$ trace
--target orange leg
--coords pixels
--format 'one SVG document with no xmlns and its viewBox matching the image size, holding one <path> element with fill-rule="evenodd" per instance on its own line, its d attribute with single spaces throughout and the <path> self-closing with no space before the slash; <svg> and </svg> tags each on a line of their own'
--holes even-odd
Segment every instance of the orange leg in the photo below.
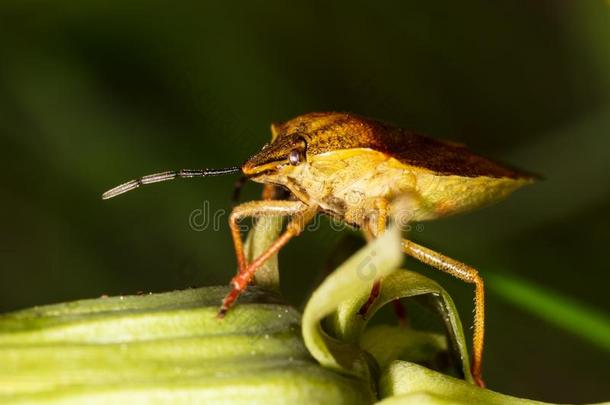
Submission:
<svg viewBox="0 0 610 405">
<path fill-rule="evenodd" d="M 246 203 L 252 205 L 249 216 L 253 216 L 287 214 L 286 207 L 290 204 L 295 204 L 292 208 L 296 213 L 284 232 L 280 237 L 259 256 L 242 270 L 232 279 L 231 284 L 233 288 L 224 299 L 218 314 L 218 318 L 222 318 L 253 279 L 255 273 L 265 261 L 275 254 L 294 237 L 300 234 L 308 222 L 314 217 L 318 210 L 318 206 L 306 206 L 302 202 L 282 201 L 264 201 L 262 202 Z M 243 246 L 241 246 L 241 252 L 243 256 Z"/>
<path fill-rule="evenodd" d="M 407 327 L 408 320 L 407 317 L 407 313 L 405 307 L 404 307 L 399 299 L 396 299 L 392 301 L 394 312 L 396 316 L 398 319 L 398 323 L 400 327 Z"/>
<path fill-rule="evenodd" d="M 387 212 L 389 204 L 388 200 L 384 198 L 380 198 L 375 201 L 375 207 L 377 215 L 375 227 L 369 220 L 368 226 L 362 228 L 365 238 L 369 241 L 371 240 L 385 230 L 386 226 L 388 213 Z M 359 316 L 365 317 L 367 314 L 370 307 L 377 298 L 380 292 L 381 286 L 381 280 L 377 279 L 374 283 L 367 301 L 362 305 L 358 312 Z"/>
<path fill-rule="evenodd" d="M 484 312 L 485 308 L 484 301 L 484 285 L 483 280 L 475 269 L 465 264 L 403 238 L 402 247 L 404 252 L 422 262 L 438 269 L 468 283 L 475 284 L 475 310 L 473 340 L 473 349 L 471 371 L 477 385 L 484 387 L 484 383 L 482 377 L 482 361 L 484 341 Z"/>
<path fill-rule="evenodd" d="M 263 189 L 262 196 L 263 200 L 273 200 L 275 199 L 276 191 L 276 186 L 272 184 L 265 184 L 263 185 Z"/>
<path fill-rule="evenodd" d="M 374 283 L 368 298 L 366 302 L 362 305 L 357 314 L 364 318 L 367 314 L 370 307 L 372 305 L 379 295 L 381 287 L 381 280 L 376 280 Z"/>
<path fill-rule="evenodd" d="M 293 215 L 300 211 L 304 210 L 306 206 L 302 202 L 294 201 L 252 201 L 236 206 L 233 210 L 229 218 L 229 223 L 237 259 L 238 269 L 238 274 L 246 269 L 247 265 L 244 250 L 243 242 L 239 226 L 239 221 L 246 217 L 279 216 L 286 216 Z"/>
<path fill-rule="evenodd" d="M 484 290 L 484 283 L 477 270 L 472 267 L 408 240 L 402 239 L 402 248 L 405 253 L 424 263 L 453 276 L 461 280 L 475 285 L 475 307 L 473 341 L 473 347 L 471 371 L 477 385 L 484 387 L 484 383 L 482 377 L 482 362 L 484 342 L 485 301 Z M 377 227 L 371 227 L 370 231 L 376 236 L 385 230 L 387 219 L 389 205 L 387 200 L 381 199 L 376 202 L 376 207 L 378 210 Z"/>
<path fill-rule="evenodd" d="M 371 306 L 379 296 L 381 288 L 381 280 L 376 280 L 372 288 L 369 296 L 367 300 L 360 308 L 358 312 L 358 315 L 365 318 Z M 399 299 L 392 300 L 393 309 L 394 313 L 398 320 L 399 327 L 406 327 L 407 323 L 407 317 L 405 309 Z"/>
</svg>

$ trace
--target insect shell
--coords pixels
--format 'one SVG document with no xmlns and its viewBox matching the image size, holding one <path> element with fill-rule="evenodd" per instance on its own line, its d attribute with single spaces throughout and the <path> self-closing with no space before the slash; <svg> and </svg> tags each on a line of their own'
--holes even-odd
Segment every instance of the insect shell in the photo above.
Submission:
<svg viewBox="0 0 610 405">
<path fill-rule="evenodd" d="M 297 198 L 308 205 L 317 205 L 326 213 L 357 226 L 362 225 L 367 213 L 374 211 L 375 201 L 380 198 L 390 199 L 408 193 L 413 197 L 411 220 L 417 221 L 434 219 L 462 212 L 497 201 L 518 188 L 533 181 L 533 176 L 477 155 L 462 146 L 436 140 L 374 120 L 346 113 L 325 112 L 302 115 L 284 123 L 272 125 L 272 142 L 242 165 L 242 172 L 253 181 L 284 186 Z"/>
</svg>

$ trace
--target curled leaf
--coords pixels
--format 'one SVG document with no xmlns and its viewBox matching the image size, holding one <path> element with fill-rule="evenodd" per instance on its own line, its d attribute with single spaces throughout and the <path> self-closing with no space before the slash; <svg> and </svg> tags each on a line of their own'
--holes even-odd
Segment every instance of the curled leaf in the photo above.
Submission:
<svg viewBox="0 0 610 405">
<path fill-rule="evenodd" d="M 358 315 L 358 309 L 368 300 L 368 293 L 342 302 L 328 322 L 328 327 L 336 337 L 352 342 L 358 342 L 363 334 L 369 319 L 383 306 L 399 298 L 417 297 L 420 302 L 435 309 L 440 315 L 444 323 L 446 334 L 449 340 L 451 351 L 456 357 L 454 362 L 458 364 L 464 378 L 469 382 L 473 381 L 470 371 L 468 352 L 467 346 L 458 312 L 449 294 L 436 282 L 424 276 L 414 272 L 403 270 L 395 270 L 382 279 L 379 295 L 369 308 L 366 318 Z M 412 340 L 416 335 L 407 333 L 402 335 L 395 335 L 398 339 L 384 339 L 385 353 L 392 351 L 397 354 L 402 353 L 407 346 L 411 346 L 412 350 L 423 350 L 414 346 Z M 404 357 L 388 358 L 377 359 L 380 364 L 387 364 L 388 360 L 407 359 Z M 418 335 L 422 343 L 422 335 Z M 366 339 L 370 342 L 370 336 Z"/>
<path fill-rule="evenodd" d="M 323 366 L 348 374 L 356 376 L 366 381 L 372 381 L 370 362 L 365 352 L 353 341 L 340 339 L 331 335 L 324 330 L 322 322 L 328 316 L 332 314 L 345 303 L 368 295 L 375 280 L 388 274 L 398 267 L 402 260 L 402 254 L 400 250 L 400 235 L 397 229 L 392 227 L 380 237 L 365 246 L 325 279 L 323 283 L 315 290 L 305 308 L 303 316 L 303 337 L 309 351 Z"/>
<path fill-rule="evenodd" d="M 369 319 L 384 305 L 396 299 L 406 297 L 419 297 L 421 302 L 432 306 L 441 314 L 449 339 L 449 345 L 456 357 L 455 362 L 460 369 L 460 373 L 467 381 L 472 382 L 470 371 L 467 347 L 458 313 L 449 295 L 436 282 L 416 273 L 397 269 L 402 259 L 400 244 L 400 235 L 396 229 L 390 228 L 386 233 L 363 248 L 332 273 L 313 294 L 305 309 L 303 317 L 303 334 L 305 343 L 312 354 L 323 366 L 369 380 L 374 388 L 379 368 L 383 368 L 395 359 L 423 360 L 423 354 L 433 357 L 447 347 L 445 339 L 437 335 L 409 330 L 389 329 L 392 334 L 378 341 L 380 329 L 374 329 L 366 333 L 365 329 Z M 358 314 L 359 310 L 368 299 L 374 280 L 381 280 L 381 289 L 379 295 L 369 308 L 366 318 Z M 371 354 L 375 360 L 371 362 Z"/>
</svg>

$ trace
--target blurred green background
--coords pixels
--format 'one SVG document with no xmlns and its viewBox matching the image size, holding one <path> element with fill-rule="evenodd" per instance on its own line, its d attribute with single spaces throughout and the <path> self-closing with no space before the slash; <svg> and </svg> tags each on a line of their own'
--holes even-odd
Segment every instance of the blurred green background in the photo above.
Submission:
<svg viewBox="0 0 610 405">
<path fill-rule="evenodd" d="M 4 0 L 0 6 L 0 114 L 1 220 L 0 311 L 8 311 L 29 306 L 101 295 L 157 291 L 227 283 L 236 267 L 226 222 L 234 178 L 211 178 L 160 184 L 103 203 L 99 195 L 109 187 L 139 175 L 167 169 L 227 166 L 241 163 L 269 139 L 269 124 L 311 111 L 344 110 L 382 119 L 438 137 L 464 142 L 476 151 L 544 175 L 546 180 L 522 190 L 494 207 L 417 227 L 412 238 L 479 268 L 488 286 L 488 323 L 485 374 L 490 389 L 541 400 L 586 402 L 610 399 L 609 265 L 610 217 L 610 3 L 603 1 L 542 1 L 322 2 L 153 2 L 127 1 L 49 2 Z M 343 236 L 325 226 L 294 241 L 280 255 L 283 288 L 289 301 L 299 306 Z M 407 264 L 442 282 L 455 298 L 466 325 L 471 324 L 472 288 L 408 260 Z M 193 230 L 188 218 L 208 201 L 211 211 L 226 210 L 219 229 Z M 248 184 L 243 199 L 256 199 L 261 187 Z"/>
</svg>

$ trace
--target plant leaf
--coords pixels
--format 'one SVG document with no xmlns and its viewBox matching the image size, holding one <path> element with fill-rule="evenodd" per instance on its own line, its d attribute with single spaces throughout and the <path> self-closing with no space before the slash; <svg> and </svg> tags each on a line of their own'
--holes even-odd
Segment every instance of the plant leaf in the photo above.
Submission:
<svg viewBox="0 0 610 405">
<path fill-rule="evenodd" d="M 314 291 L 305 308 L 303 316 L 303 337 L 306 345 L 313 357 L 325 367 L 359 377 L 366 381 L 372 381 L 369 360 L 363 350 L 358 347 L 357 342 L 348 340 L 344 341 L 330 335 L 323 329 L 322 322 L 326 317 L 334 313 L 338 307 L 358 297 L 368 296 L 375 279 L 386 275 L 398 267 L 402 260 L 402 254 L 400 248 L 400 235 L 396 227 L 390 227 L 383 235 L 367 245 L 355 254 L 325 279 L 323 283 Z"/>
<path fill-rule="evenodd" d="M 366 329 L 360 339 L 360 347 L 369 353 L 375 358 L 380 369 L 384 369 L 388 367 L 391 362 L 397 359 L 405 360 L 413 362 L 426 362 L 437 357 L 448 350 L 446 337 L 442 334 L 420 331 L 405 327 L 386 325 L 376 325 Z"/>
<path fill-rule="evenodd" d="M 254 260 L 268 248 L 278 237 L 281 231 L 283 222 L 283 217 L 275 216 L 265 216 L 257 219 L 252 230 L 249 233 L 244 248 L 247 260 L 250 262 Z M 280 279 L 277 254 L 275 254 L 264 263 L 256 272 L 254 277 L 254 281 L 257 286 L 270 290 L 279 292 L 280 286 Z"/>
<path fill-rule="evenodd" d="M 414 272 L 399 269 L 392 272 L 383 278 L 379 295 L 370 307 L 366 319 L 358 315 L 358 309 L 367 301 L 369 293 L 341 302 L 335 314 L 331 317 L 327 327 L 335 337 L 352 342 L 358 342 L 363 334 L 368 322 L 375 313 L 386 304 L 398 298 L 413 297 L 420 298 L 420 302 L 435 309 L 440 314 L 445 326 L 446 334 L 449 338 L 452 353 L 456 354 L 456 361 L 466 381 L 473 382 L 470 370 L 468 351 L 467 346 L 458 312 L 449 294 L 436 282 L 424 276 Z M 385 339 L 385 353 L 392 352 L 401 353 L 406 346 L 410 344 L 408 341 L 392 340 Z M 377 359 L 379 363 L 386 363 L 394 358 Z M 406 335 L 405 338 L 412 338 L 412 335 Z"/>
<path fill-rule="evenodd" d="M 544 403 L 509 396 L 478 387 L 463 380 L 445 375 L 416 364 L 402 361 L 395 361 L 387 368 L 380 379 L 380 393 L 382 398 L 387 398 L 378 403 L 383 405 L 398 404 L 402 405 L 413 404 L 423 404 L 438 405 L 461 404 L 516 405 L 539 404 Z"/>
<path fill-rule="evenodd" d="M 560 294 L 547 288 L 541 287 L 522 279 L 504 274 L 494 274 L 486 275 L 488 288 L 502 298 L 527 311 L 596 345 L 606 351 L 610 351 L 610 318 L 601 311 L 589 307 L 572 298 Z"/>
<path fill-rule="evenodd" d="M 223 286 L 150 295 L 103 298 L 39 307 L 0 316 L 0 402 L 60 402 L 89 403 L 170 401 L 174 403 L 229 401 L 233 403 L 278 402 L 317 403 L 372 403 L 372 394 L 360 380 L 337 374 L 321 367 L 313 360 L 305 348 L 300 335 L 300 314 L 290 307 L 277 303 L 277 296 L 256 288 L 249 290 L 223 320 L 216 319 L 217 307 L 228 289 Z"/>
<path fill-rule="evenodd" d="M 385 366 L 399 356 L 430 351 L 430 335 L 426 335 L 428 339 L 424 348 L 416 347 L 416 343 L 423 343 L 423 335 L 418 335 L 413 331 L 400 334 L 401 339 L 384 339 L 383 343 L 374 342 L 374 332 L 364 333 L 369 318 L 385 304 L 398 298 L 421 296 L 427 298 L 422 301 L 435 307 L 440 313 L 445 325 L 453 353 L 457 353 L 457 363 L 467 381 L 473 382 L 470 371 L 467 347 L 458 313 L 449 295 L 435 282 L 417 273 L 396 269 L 401 262 L 400 235 L 396 229 L 390 228 L 386 233 L 363 248 L 332 273 L 313 294 L 305 309 L 303 317 L 303 334 L 305 343 L 312 354 L 322 365 L 338 371 L 368 379 L 373 385 L 377 368 Z M 382 279 L 380 294 L 370 307 L 366 320 L 357 313 L 368 298 L 373 284 L 376 279 Z M 433 350 L 439 350 L 442 346 L 437 337 Z M 370 353 L 377 360 L 371 364 Z M 409 341 L 416 336 L 419 342 Z"/>
</svg>

